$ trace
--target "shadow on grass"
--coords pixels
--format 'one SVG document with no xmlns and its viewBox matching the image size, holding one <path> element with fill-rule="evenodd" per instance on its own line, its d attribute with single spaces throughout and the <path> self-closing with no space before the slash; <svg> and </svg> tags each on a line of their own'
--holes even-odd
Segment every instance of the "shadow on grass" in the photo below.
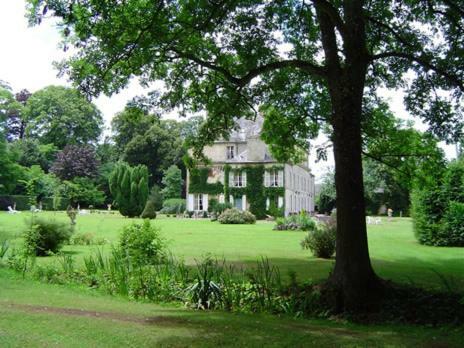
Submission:
<svg viewBox="0 0 464 348">
<path fill-rule="evenodd" d="M 261 314 L 238 314 L 219 312 L 205 312 L 178 310 L 175 315 L 183 317 L 187 321 L 181 325 L 196 330 L 195 335 L 184 340 L 177 336 L 166 338 L 158 343 L 162 346 L 176 346 L 184 344 L 188 346 L 210 346 L 259 347 L 263 346 L 280 347 L 284 346 L 293 347 L 309 347 L 316 346 L 323 347 L 346 346 L 381 346 L 385 345 L 402 346 L 410 346 L 414 345 L 425 346 L 431 341 L 446 346 L 458 346 L 464 332 L 462 331 L 452 334 L 436 329 L 429 329 L 396 325 L 383 326 L 373 325 L 365 326 L 322 320 L 313 320 L 293 319 L 286 317 L 277 317 Z"/>
<path fill-rule="evenodd" d="M 464 247 L 463 250 L 463 258 L 437 258 L 432 261 L 419 258 L 410 257 L 400 258 L 394 261 L 388 261 L 381 259 L 371 258 L 374 269 L 380 277 L 397 282 L 407 284 L 416 287 L 423 287 L 438 290 L 450 291 L 450 287 L 453 291 L 464 289 Z M 326 279 L 334 267 L 335 259 L 333 258 L 328 260 L 309 257 L 307 260 L 287 258 L 268 258 L 271 265 L 277 266 L 283 280 L 288 279 L 290 273 L 295 271 L 298 281 L 320 281 Z M 255 260 L 231 261 L 226 260 L 228 265 L 233 265 L 236 270 L 250 270 L 256 268 L 260 257 Z"/>
</svg>

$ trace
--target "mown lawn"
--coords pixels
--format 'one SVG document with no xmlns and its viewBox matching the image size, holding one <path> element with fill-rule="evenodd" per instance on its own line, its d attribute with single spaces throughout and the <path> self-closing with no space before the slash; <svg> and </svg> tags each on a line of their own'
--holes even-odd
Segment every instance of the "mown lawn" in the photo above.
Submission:
<svg viewBox="0 0 464 348">
<path fill-rule="evenodd" d="M 373 325 L 365 326 L 325 320 L 306 320 L 264 315 L 249 315 L 218 312 L 206 312 L 189 310 L 179 307 L 130 302 L 123 298 L 107 296 L 91 289 L 41 283 L 30 280 L 24 280 L 10 270 L 0 267 L 0 347 L 127 347 L 263 347 L 339 347 L 460 347 L 463 341 L 464 335 L 463 329 L 389 325 Z"/>
<path fill-rule="evenodd" d="M 346 346 L 389 346 L 460 347 L 464 339 L 464 328 L 438 328 L 401 325 L 358 325 L 339 321 L 294 319 L 287 317 L 226 313 L 217 311 L 207 312 L 188 310 L 178 306 L 131 302 L 124 298 L 107 296 L 98 291 L 83 287 L 46 284 L 23 278 L 10 270 L 0 266 L 0 347 L 87 346 L 91 347 L 150 346 L 201 347 L 234 346 L 262 346 L 291 347 L 316 346 L 323 347 Z M 259 222 L 255 225 L 223 225 L 205 220 L 180 219 L 161 217 L 152 222 L 160 227 L 172 253 L 190 264 L 208 254 L 215 256 L 244 267 L 251 267 L 262 255 L 279 267 L 283 276 L 290 270 L 296 271 L 300 279 L 320 279 L 326 277 L 334 261 L 317 259 L 301 249 L 299 243 L 305 233 L 272 230 L 273 223 Z M 448 284 L 462 289 L 464 285 L 464 249 L 427 247 L 419 245 L 414 238 L 411 220 L 404 218 L 369 227 L 369 244 L 374 267 L 382 277 L 437 289 L 446 285 L 436 273 L 446 278 Z M 79 217 L 75 233 L 90 233 L 116 243 L 122 227 L 134 221 L 117 215 L 94 214 Z M 13 215 L 0 212 L 0 240 L 8 238 L 15 247 L 21 245 L 21 236 L 28 213 Z M 96 246 L 66 246 L 63 250 L 82 262 L 84 256 L 92 253 Z M 39 213 L 44 217 L 68 221 L 66 214 L 61 213 Z M 53 257 L 42 258 L 37 262 L 56 262 Z M 103 249 L 110 250 L 109 244 Z"/>
<path fill-rule="evenodd" d="M 238 266 L 251 267 L 259 257 L 267 257 L 271 262 L 279 267 L 284 277 L 290 269 L 297 272 L 299 279 L 309 279 L 316 280 L 326 277 L 333 264 L 333 260 L 323 260 L 312 257 L 309 251 L 302 250 L 299 244 L 305 233 L 292 231 L 272 231 L 273 224 L 268 222 L 259 222 L 255 225 L 224 225 L 206 220 L 168 218 L 162 216 L 153 221 L 161 230 L 168 243 L 169 248 L 173 254 L 191 264 L 207 254 L 222 258 Z M 368 237 L 371 257 L 375 269 L 382 277 L 394 280 L 432 288 L 436 288 L 446 286 L 440 277 L 444 276 L 447 280 L 448 285 L 459 288 L 464 288 L 464 248 L 450 248 L 430 247 L 419 245 L 413 235 L 411 219 L 406 218 L 389 220 L 383 219 L 382 225 L 370 225 Z M 135 220 L 124 218 L 119 215 L 92 214 L 78 216 L 76 233 L 91 233 L 98 237 L 103 237 L 116 244 L 122 227 Z M 2 212 L 0 216 L 0 239 L 7 238 L 17 245 L 21 243 L 20 235 L 25 226 L 25 221 L 29 213 L 13 215 Z M 95 250 L 96 246 L 65 246 L 64 251 L 73 255 L 78 261 Z M 41 216 L 65 221 L 69 221 L 65 213 L 41 212 Z M 38 262 L 53 262 L 53 258 L 49 257 Z M 109 250 L 111 245 L 104 245 L 104 249 Z"/>
</svg>

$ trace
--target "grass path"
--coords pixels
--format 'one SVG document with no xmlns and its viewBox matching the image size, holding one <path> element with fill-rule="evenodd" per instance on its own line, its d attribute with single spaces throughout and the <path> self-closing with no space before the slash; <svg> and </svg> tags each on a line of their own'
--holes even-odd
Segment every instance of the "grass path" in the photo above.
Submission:
<svg viewBox="0 0 464 348">
<path fill-rule="evenodd" d="M 218 312 L 200 312 L 172 306 L 130 302 L 122 298 L 106 296 L 94 291 L 82 288 L 45 284 L 20 278 L 10 270 L 0 267 L 0 347 L 42 347 L 46 346 L 69 347 L 147 347 L 151 346 L 176 347 L 262 347 L 335 347 L 339 346 L 400 347 L 459 347 L 464 337 L 464 331 L 455 329 L 388 326 L 364 326 L 333 322 L 325 320 L 306 320 L 274 317 L 266 315 L 247 315 Z"/>
</svg>

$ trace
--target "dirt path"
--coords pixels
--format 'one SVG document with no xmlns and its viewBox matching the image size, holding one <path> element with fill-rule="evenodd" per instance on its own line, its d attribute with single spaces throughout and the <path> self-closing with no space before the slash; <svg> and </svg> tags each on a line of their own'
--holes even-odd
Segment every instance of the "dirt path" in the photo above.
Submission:
<svg viewBox="0 0 464 348">
<path fill-rule="evenodd" d="M 178 318 L 167 316 L 161 316 L 143 317 L 130 314 L 114 312 L 104 312 L 92 311 L 81 309 L 56 307 L 10 303 L 3 303 L 6 308 L 10 308 L 16 310 L 20 310 L 29 313 L 47 313 L 61 315 L 85 317 L 118 321 L 149 325 L 168 326 L 177 326 L 183 324 L 192 324 L 192 322 L 182 318 Z"/>
</svg>

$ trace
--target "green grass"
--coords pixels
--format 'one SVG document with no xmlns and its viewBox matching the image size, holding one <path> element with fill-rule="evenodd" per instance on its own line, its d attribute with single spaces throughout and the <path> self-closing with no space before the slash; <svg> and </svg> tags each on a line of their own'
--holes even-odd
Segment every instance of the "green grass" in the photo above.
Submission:
<svg viewBox="0 0 464 348">
<path fill-rule="evenodd" d="M 10 270 L 0 267 L 0 347 L 43 347 L 48 346 L 71 347 L 116 347 L 129 346 L 136 347 L 159 346 L 190 347 L 215 347 L 222 346 L 239 347 L 243 346 L 250 347 L 268 346 L 273 347 L 306 347 L 310 346 L 327 347 L 343 346 L 388 347 L 431 346 L 450 347 L 459 347 L 464 337 L 463 329 L 437 328 L 429 328 L 413 326 L 385 325 L 376 325 L 364 326 L 325 320 L 305 320 L 265 315 L 248 315 L 218 312 L 205 312 L 189 310 L 179 307 L 130 302 L 123 298 L 106 296 L 96 291 L 83 288 L 45 284 L 30 280 L 24 280 Z"/>
<path fill-rule="evenodd" d="M 268 257 L 271 262 L 279 267 L 284 277 L 290 269 L 297 272 L 299 279 L 319 280 L 327 276 L 333 266 L 333 260 L 323 260 L 312 257 L 309 251 L 302 250 L 299 244 L 305 233 L 293 231 L 272 231 L 273 224 L 268 222 L 259 222 L 255 225 L 223 225 L 205 220 L 167 218 L 162 216 L 152 222 L 160 227 L 163 235 L 168 241 L 169 248 L 175 256 L 182 258 L 190 265 L 207 254 L 226 259 L 228 262 L 247 267 L 251 266 L 262 256 Z M 412 232 L 412 221 L 407 218 L 397 219 L 387 222 L 385 218 L 382 225 L 370 225 L 368 233 L 370 252 L 374 268 L 380 276 L 400 282 L 433 288 L 443 286 L 437 273 L 445 277 L 455 286 L 462 289 L 464 285 L 464 248 L 429 247 L 418 244 Z M 118 215 L 94 214 L 77 217 L 76 233 L 92 233 L 97 237 L 104 237 L 113 243 L 117 242 L 121 228 L 135 220 L 124 218 Z M 28 213 L 13 215 L 0 212 L 0 238 L 10 238 L 16 245 L 21 242 L 20 234 L 25 225 L 24 221 Z M 64 251 L 74 255 L 78 261 L 93 251 L 97 246 L 65 246 Z M 43 212 L 42 216 L 67 221 L 67 216 L 62 212 L 57 213 Z M 54 259 L 50 257 L 38 262 L 50 262 Z M 107 245 L 103 248 L 108 251 L 111 247 Z"/>
<path fill-rule="evenodd" d="M 52 285 L 22 278 L 10 270 L 0 267 L 0 347 L 39 346 L 115 346 L 173 346 L 177 347 L 258 346 L 294 347 L 303 346 L 373 346 L 461 346 L 464 339 L 463 329 L 394 325 L 372 325 L 366 326 L 326 320 L 306 320 L 264 315 L 249 315 L 219 312 L 200 312 L 173 306 L 131 302 L 124 298 L 107 296 L 98 291 L 82 287 Z M 291 269 L 296 271 L 300 279 L 320 279 L 326 277 L 334 261 L 317 259 L 301 249 L 299 243 L 305 233 L 290 231 L 272 231 L 272 223 L 260 222 L 255 225 L 222 225 L 205 220 L 180 219 L 161 217 L 153 222 L 160 226 L 173 254 L 191 263 L 208 253 L 245 267 L 251 267 L 260 256 L 265 256 L 281 269 L 282 274 Z M 436 271 L 462 288 L 464 284 L 464 249 L 427 247 L 418 244 L 413 236 L 411 220 L 402 218 L 369 227 L 369 245 L 374 268 L 382 277 L 429 287 L 443 287 Z M 116 215 L 96 215 L 78 216 L 77 233 L 92 233 L 116 243 L 122 227 L 132 221 Z M 12 215 L 0 212 L 0 240 L 7 238 L 15 245 L 20 245 L 24 221 L 28 214 Z M 78 262 L 93 251 L 93 246 L 67 246 L 63 249 L 77 258 Z M 40 213 L 46 217 L 67 221 L 65 213 Z M 42 258 L 37 262 L 55 262 L 53 257 Z"/>
</svg>

